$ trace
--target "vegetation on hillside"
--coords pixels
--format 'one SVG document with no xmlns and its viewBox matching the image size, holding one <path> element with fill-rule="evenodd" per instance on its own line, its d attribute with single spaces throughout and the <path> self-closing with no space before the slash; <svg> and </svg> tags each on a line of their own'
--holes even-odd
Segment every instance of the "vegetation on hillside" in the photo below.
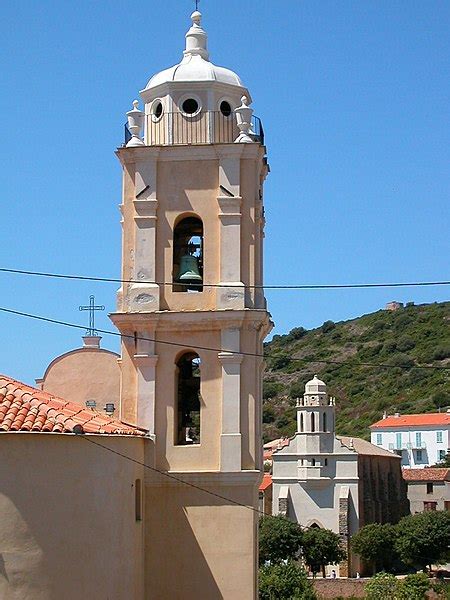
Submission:
<svg viewBox="0 0 450 600">
<path fill-rule="evenodd" d="M 263 400 L 264 441 L 282 436 L 292 436 L 296 429 L 296 398 L 302 396 L 305 384 L 315 373 L 327 383 L 329 393 L 336 398 L 338 434 L 370 438 L 369 425 L 382 417 L 383 411 L 406 413 L 433 412 L 450 406 L 449 370 L 415 368 L 420 365 L 450 366 L 450 302 L 414 306 L 413 303 L 395 311 L 382 310 L 348 321 L 336 323 L 327 320 L 321 327 L 308 331 L 300 326 L 285 335 L 275 335 L 271 341 L 265 344 L 265 352 L 268 357 L 264 381 Z M 360 363 L 386 364 L 389 368 L 364 366 Z M 335 361 L 343 364 L 328 364 L 319 361 Z"/>
</svg>

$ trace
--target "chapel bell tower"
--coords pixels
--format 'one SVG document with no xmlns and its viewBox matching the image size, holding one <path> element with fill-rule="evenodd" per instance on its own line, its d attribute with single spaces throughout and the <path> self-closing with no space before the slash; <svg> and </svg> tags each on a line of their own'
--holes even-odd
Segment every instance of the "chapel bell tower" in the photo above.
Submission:
<svg viewBox="0 0 450 600">
<path fill-rule="evenodd" d="M 161 552 L 173 552 L 178 577 L 190 583 L 182 598 L 198 597 L 253 598 L 256 592 L 256 513 L 235 503 L 256 507 L 258 485 L 261 475 L 261 414 L 263 341 L 271 327 L 263 291 L 263 183 L 268 172 L 262 124 L 253 114 L 251 95 L 234 71 L 210 63 L 206 35 L 201 25 L 201 14 L 197 11 L 191 15 L 192 24 L 186 35 L 186 46 L 180 63 L 153 76 L 141 94 L 143 111 L 136 100 L 129 111 L 126 144 L 116 151 L 123 168 L 122 226 L 123 230 L 122 273 L 123 284 L 118 293 L 117 312 L 110 316 L 122 334 L 120 419 L 143 427 L 151 438 L 153 467 L 212 490 L 233 502 L 219 501 L 204 492 L 149 475 L 145 490 L 147 510 L 156 516 L 151 524 L 151 536 L 161 535 Z M 172 511 L 169 528 L 193 536 L 219 590 L 205 588 L 204 578 L 197 588 L 191 562 L 196 557 L 183 552 L 182 543 L 171 539 L 158 518 L 158 509 Z M 160 570 L 155 597 L 173 597 L 171 576 L 165 582 Z M 154 553 L 154 568 L 158 570 L 159 553 Z M 237 570 L 242 576 L 230 578 L 229 573 Z M 217 554 L 217 535 L 222 551 Z"/>
</svg>

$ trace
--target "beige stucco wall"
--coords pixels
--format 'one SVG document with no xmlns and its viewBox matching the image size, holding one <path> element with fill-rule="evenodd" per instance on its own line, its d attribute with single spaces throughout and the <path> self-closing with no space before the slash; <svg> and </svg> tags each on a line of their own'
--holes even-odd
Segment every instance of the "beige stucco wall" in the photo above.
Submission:
<svg viewBox="0 0 450 600">
<path fill-rule="evenodd" d="M 236 506 L 229 502 L 194 489 L 175 484 L 162 487 L 150 485 L 146 486 L 146 510 L 147 516 L 145 541 L 146 545 L 146 600 L 220 600 L 254 600 L 255 596 L 257 569 L 256 540 L 257 514 L 248 508 Z M 257 506 L 257 487 L 225 484 L 221 485 L 214 484 L 214 474 L 209 481 L 205 478 L 191 481 L 221 495 L 246 505 Z"/>
<path fill-rule="evenodd" d="M 446 510 L 446 503 L 450 502 L 450 482 L 442 481 L 433 481 L 433 493 L 427 493 L 427 481 L 419 481 L 415 482 L 411 481 L 407 481 L 407 487 L 408 499 L 410 503 L 410 509 L 412 514 L 424 511 L 424 502 L 437 502 L 436 510 Z"/>
<path fill-rule="evenodd" d="M 143 586 L 142 555 L 143 523 L 135 521 L 135 505 L 134 484 L 136 479 L 144 480 L 141 467 L 88 442 L 80 436 L 37 433 L 1 433 L 0 439 L 0 600 L 127 600 L 141 598 Z M 93 435 L 92 440 L 129 456 L 139 461 L 143 461 L 144 439 Z"/>
<path fill-rule="evenodd" d="M 37 380 L 43 390 L 67 400 L 84 405 L 87 400 L 95 400 L 97 404 L 97 410 L 103 410 L 106 403 L 114 403 L 118 408 L 120 396 L 120 370 L 117 354 L 108 350 L 93 348 L 80 348 L 62 355 L 53 360 L 48 367 L 42 380 Z"/>
</svg>

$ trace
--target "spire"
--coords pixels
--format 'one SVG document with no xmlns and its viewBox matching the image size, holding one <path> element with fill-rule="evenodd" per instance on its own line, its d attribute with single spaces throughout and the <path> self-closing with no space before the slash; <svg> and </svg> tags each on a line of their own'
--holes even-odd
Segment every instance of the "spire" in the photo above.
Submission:
<svg viewBox="0 0 450 600">
<path fill-rule="evenodd" d="M 197 10 L 191 14 L 192 25 L 186 34 L 186 48 L 183 55 L 187 56 L 200 55 L 203 59 L 208 60 L 209 56 L 207 49 L 207 35 L 201 26 L 201 13 Z"/>
</svg>

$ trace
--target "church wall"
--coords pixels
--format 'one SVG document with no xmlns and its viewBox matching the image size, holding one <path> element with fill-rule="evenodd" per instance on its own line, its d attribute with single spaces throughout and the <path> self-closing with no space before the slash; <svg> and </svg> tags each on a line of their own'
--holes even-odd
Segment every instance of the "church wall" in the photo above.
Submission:
<svg viewBox="0 0 450 600">
<path fill-rule="evenodd" d="M 253 600 L 256 587 L 257 567 L 256 540 L 257 514 L 251 510 L 191 488 L 169 484 L 165 486 L 146 486 L 146 512 L 147 516 L 145 540 L 146 550 L 145 572 L 146 576 L 146 600 L 159 600 L 165 598 L 172 600 L 217 600 L 222 599 Z M 209 478 L 189 478 L 189 480 L 227 498 L 246 505 L 257 506 L 257 485 L 215 484 L 214 474 Z"/>
<path fill-rule="evenodd" d="M 95 400 L 97 404 L 97 410 L 102 410 L 107 402 L 115 404 L 118 410 L 120 394 L 120 368 L 117 361 L 118 355 L 109 351 L 98 349 L 81 348 L 60 356 L 50 364 L 41 383 L 41 389 L 69 401 L 84 405 L 87 400 Z"/>
<path fill-rule="evenodd" d="M 76 600 L 82 598 L 100 600 L 142 599 L 143 581 L 142 563 L 143 541 L 143 522 L 137 522 L 135 516 L 135 479 L 143 479 L 142 467 L 91 444 L 80 436 L 56 434 L 14 432 L 0 434 L 0 578 L 0 599 L 5 600 Z M 143 461 L 144 440 L 113 436 L 88 436 L 94 441 L 140 461 Z"/>
</svg>

